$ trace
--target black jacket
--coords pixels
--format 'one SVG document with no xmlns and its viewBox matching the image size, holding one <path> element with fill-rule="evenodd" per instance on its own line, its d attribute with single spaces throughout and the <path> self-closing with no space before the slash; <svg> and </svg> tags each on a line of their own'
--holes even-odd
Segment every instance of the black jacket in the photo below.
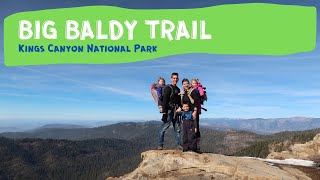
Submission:
<svg viewBox="0 0 320 180">
<path fill-rule="evenodd" d="M 198 108 L 199 104 L 199 100 L 200 96 L 199 92 L 195 89 L 191 92 L 190 97 L 191 95 L 191 97 L 194 101 L 194 103 L 192 104 L 190 99 L 188 95 L 188 91 L 186 90 L 184 90 L 184 93 L 182 99 L 182 103 L 188 103 L 191 111 L 194 111 L 194 108 Z"/>
<path fill-rule="evenodd" d="M 180 106 L 181 104 L 181 99 L 179 95 L 180 91 L 180 90 L 177 86 L 169 85 L 165 87 L 163 94 L 163 111 L 164 113 L 168 113 L 168 111 L 170 108 L 170 104 L 176 104 Z"/>
</svg>

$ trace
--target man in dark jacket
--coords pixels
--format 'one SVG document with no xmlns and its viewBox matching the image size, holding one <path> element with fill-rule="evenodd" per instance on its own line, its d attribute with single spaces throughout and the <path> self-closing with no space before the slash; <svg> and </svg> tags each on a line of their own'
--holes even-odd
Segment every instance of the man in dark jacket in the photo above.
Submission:
<svg viewBox="0 0 320 180">
<path fill-rule="evenodd" d="M 163 94 L 163 115 L 162 119 L 163 123 L 161 126 L 159 134 L 159 143 L 158 150 L 162 150 L 163 149 L 164 141 L 164 136 L 166 131 L 169 127 L 171 122 L 172 122 L 175 136 L 175 140 L 177 145 L 177 150 L 182 150 L 180 133 L 181 131 L 180 123 L 177 114 L 176 116 L 176 111 L 181 105 L 181 99 L 179 95 L 180 91 L 180 90 L 177 86 L 178 80 L 179 82 L 178 73 L 172 73 L 171 78 L 171 84 L 165 87 Z"/>
</svg>

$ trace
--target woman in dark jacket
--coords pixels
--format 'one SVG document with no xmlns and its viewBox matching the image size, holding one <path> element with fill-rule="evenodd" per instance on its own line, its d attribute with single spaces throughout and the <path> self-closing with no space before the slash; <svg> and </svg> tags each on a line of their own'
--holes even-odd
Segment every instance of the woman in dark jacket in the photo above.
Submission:
<svg viewBox="0 0 320 180">
<path fill-rule="evenodd" d="M 192 115 L 195 120 L 196 120 L 198 129 L 197 130 L 196 134 L 197 140 L 197 151 L 201 152 L 200 151 L 200 137 L 199 120 L 199 115 L 200 109 L 198 109 L 199 105 L 199 100 L 200 96 L 199 92 L 191 87 L 190 88 L 190 83 L 188 79 L 183 79 L 182 82 L 183 89 L 180 94 L 182 103 L 188 103 L 191 111 L 193 111 Z"/>
</svg>

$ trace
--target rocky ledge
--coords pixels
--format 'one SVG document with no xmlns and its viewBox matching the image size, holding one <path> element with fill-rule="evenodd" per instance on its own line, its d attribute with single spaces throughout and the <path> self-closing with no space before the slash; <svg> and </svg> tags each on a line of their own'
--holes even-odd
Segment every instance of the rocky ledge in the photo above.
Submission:
<svg viewBox="0 0 320 180">
<path fill-rule="evenodd" d="M 270 159 L 287 159 L 291 158 L 298 159 L 311 160 L 316 161 L 319 165 L 320 159 L 320 134 L 317 134 L 312 140 L 303 144 L 295 144 L 288 149 L 290 150 L 279 152 L 273 152 L 269 154 L 267 158 Z"/>
<path fill-rule="evenodd" d="M 271 179 L 284 179 L 288 180 L 299 179 L 312 179 L 305 174 L 305 173 L 294 167 L 290 166 L 280 168 L 276 166 L 273 166 L 266 162 L 256 159 L 244 158 L 207 153 L 199 154 L 191 152 L 183 152 L 172 150 L 165 150 L 161 151 L 157 150 L 152 150 L 141 153 L 142 158 L 143 160 L 137 169 L 130 173 L 121 177 L 109 177 L 108 180 L 124 179 L 125 180 L 138 179 L 142 180 L 151 179 L 181 179 L 185 180 L 202 179 L 247 179 Z"/>
</svg>

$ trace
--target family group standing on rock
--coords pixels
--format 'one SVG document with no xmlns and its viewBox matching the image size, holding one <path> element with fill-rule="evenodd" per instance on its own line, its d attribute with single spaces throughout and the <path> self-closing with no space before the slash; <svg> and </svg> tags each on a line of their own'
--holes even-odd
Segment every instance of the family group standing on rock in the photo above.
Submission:
<svg viewBox="0 0 320 180">
<path fill-rule="evenodd" d="M 179 79 L 178 73 L 171 73 L 171 84 L 165 86 L 165 80 L 160 77 L 157 84 L 152 84 L 151 91 L 153 96 L 155 100 L 158 104 L 159 109 L 162 114 L 162 123 L 159 134 L 159 143 L 158 150 L 162 150 L 164 145 L 164 136 L 166 131 L 170 126 L 171 122 L 174 130 L 175 139 L 177 146 L 177 150 L 200 152 L 200 138 L 199 117 L 201 113 L 201 109 L 207 110 L 201 107 L 202 103 L 207 100 L 205 88 L 204 89 L 198 79 L 192 79 L 191 82 L 187 79 L 183 79 L 182 82 L 183 90 L 180 91 L 179 87 L 177 86 Z M 183 126 L 183 141 L 181 144 L 181 123 Z"/>
</svg>

